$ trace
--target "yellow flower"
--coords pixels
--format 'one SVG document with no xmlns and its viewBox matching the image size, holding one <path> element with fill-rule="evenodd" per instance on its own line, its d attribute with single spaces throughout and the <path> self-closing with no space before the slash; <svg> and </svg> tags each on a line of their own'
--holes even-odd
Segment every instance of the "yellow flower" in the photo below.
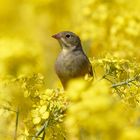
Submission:
<svg viewBox="0 0 140 140">
<path fill-rule="evenodd" d="M 43 113 L 41 118 L 44 119 L 48 119 L 49 116 L 49 112 L 45 111 L 47 112 Z"/>
<path fill-rule="evenodd" d="M 33 124 L 39 124 L 41 120 L 41 118 L 40 117 L 36 117 L 34 118 L 33 119 Z"/>
</svg>

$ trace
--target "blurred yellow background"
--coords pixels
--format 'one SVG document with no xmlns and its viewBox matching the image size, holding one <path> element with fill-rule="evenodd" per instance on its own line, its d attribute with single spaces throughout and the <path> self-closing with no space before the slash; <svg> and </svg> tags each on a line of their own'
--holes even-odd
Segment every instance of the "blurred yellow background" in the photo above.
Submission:
<svg viewBox="0 0 140 140">
<path fill-rule="evenodd" d="M 68 135 L 70 140 L 83 140 L 87 138 L 93 140 L 96 138 L 112 139 L 127 140 L 140 139 L 139 133 L 140 129 L 139 120 L 140 116 L 139 109 L 140 95 L 138 78 L 130 87 L 127 84 L 115 89 L 110 89 L 110 85 L 103 81 L 92 85 L 87 88 L 87 83 L 79 80 L 71 84 L 71 86 L 68 90 L 68 94 L 65 94 L 59 89 L 60 83 L 54 71 L 54 64 L 60 49 L 58 42 L 51 37 L 55 33 L 66 30 L 74 32 L 80 36 L 85 51 L 89 58 L 93 58 L 91 62 L 93 66 L 97 67 L 96 74 L 102 76 L 108 70 L 114 76 L 108 75 L 117 83 L 134 77 L 140 71 L 138 65 L 140 61 L 140 0 L 64 0 L 0 0 L 0 120 L 0 139 L 13 139 L 15 136 L 15 121 L 17 114 L 16 110 L 19 106 L 20 114 L 18 128 L 18 140 L 26 140 L 32 137 L 49 117 L 52 119 L 50 125 L 46 130 L 46 140 L 54 140 L 54 137 L 59 140 L 65 137 L 63 120 L 67 129 L 72 128 Z M 65 113 L 68 103 L 67 98 L 71 99 L 73 105 L 68 108 L 67 116 Z M 66 122 L 62 119 L 66 116 Z M 96 116 L 94 119 L 92 115 Z"/>
<path fill-rule="evenodd" d="M 139 54 L 140 34 L 140 14 L 139 16 L 140 8 L 140 0 L 85 0 L 73 0 L 69 1 L 55 0 L 7 0 L 2 1 L 0 1 L 0 71 L 0 75 L 2 76 L 6 74 L 14 75 L 15 76 L 23 74 L 42 73 L 46 76 L 46 82 L 47 86 L 51 87 L 55 87 L 58 79 L 57 78 L 54 71 L 54 63 L 57 56 L 60 50 L 58 43 L 50 37 L 55 33 L 65 30 L 69 30 L 77 33 L 80 37 L 82 41 L 85 50 L 89 57 L 104 57 L 108 52 L 117 57 L 127 58 L 132 60 L 136 58 L 139 62 L 140 58 Z"/>
</svg>

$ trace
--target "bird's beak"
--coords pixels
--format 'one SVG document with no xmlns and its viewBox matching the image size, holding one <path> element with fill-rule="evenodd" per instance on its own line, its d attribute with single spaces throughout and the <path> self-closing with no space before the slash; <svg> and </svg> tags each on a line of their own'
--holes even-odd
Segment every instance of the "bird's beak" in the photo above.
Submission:
<svg viewBox="0 0 140 140">
<path fill-rule="evenodd" d="M 59 33 L 57 34 L 52 35 L 53 38 L 57 39 L 57 40 L 61 38 L 61 35 Z"/>
</svg>

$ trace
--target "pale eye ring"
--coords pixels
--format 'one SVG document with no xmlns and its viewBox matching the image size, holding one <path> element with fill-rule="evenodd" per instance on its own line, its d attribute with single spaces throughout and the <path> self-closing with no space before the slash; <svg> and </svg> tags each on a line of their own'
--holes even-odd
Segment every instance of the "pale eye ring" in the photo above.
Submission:
<svg viewBox="0 0 140 140">
<path fill-rule="evenodd" d="M 72 36 L 70 34 L 66 34 L 66 38 L 70 38 Z"/>
</svg>

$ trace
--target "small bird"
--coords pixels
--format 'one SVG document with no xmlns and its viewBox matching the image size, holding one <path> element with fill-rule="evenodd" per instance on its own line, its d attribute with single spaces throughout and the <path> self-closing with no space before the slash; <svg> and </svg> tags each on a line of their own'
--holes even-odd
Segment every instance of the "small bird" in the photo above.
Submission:
<svg viewBox="0 0 140 140">
<path fill-rule="evenodd" d="M 74 33 L 69 31 L 62 31 L 64 32 L 60 32 L 52 36 L 53 38 L 57 39 L 62 49 L 56 61 L 55 66 L 55 70 L 64 88 L 65 89 L 67 85 L 68 81 L 74 78 L 82 77 L 86 75 L 87 74 L 91 76 L 93 76 L 93 73 L 91 64 L 88 58 L 84 52 L 82 48 L 81 41 L 79 37 Z"/>
</svg>

